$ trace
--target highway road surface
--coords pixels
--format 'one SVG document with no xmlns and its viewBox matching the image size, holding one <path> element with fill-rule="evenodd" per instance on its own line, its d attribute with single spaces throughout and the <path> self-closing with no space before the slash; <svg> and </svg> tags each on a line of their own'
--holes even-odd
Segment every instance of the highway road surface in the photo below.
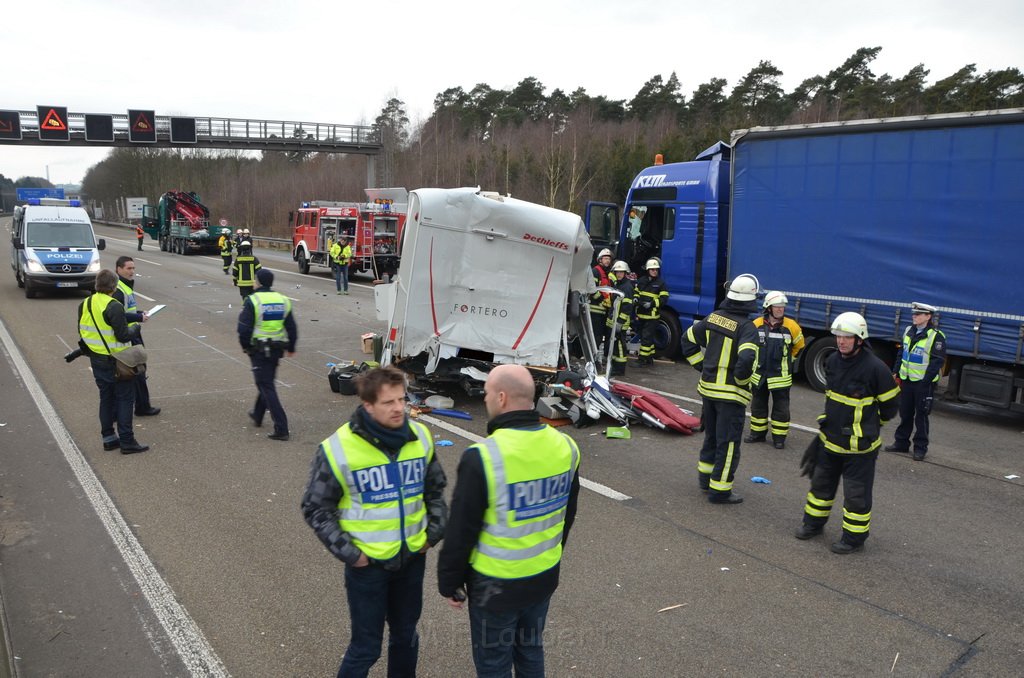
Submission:
<svg viewBox="0 0 1024 678">
<path fill-rule="evenodd" d="M 301 276 L 286 252 L 257 251 L 263 265 L 277 272 L 276 289 L 292 298 L 299 327 L 298 352 L 279 369 L 279 391 L 291 423 L 291 441 L 273 442 L 245 416 L 256 394 L 235 330 L 240 299 L 215 257 L 163 254 L 151 240 L 140 254 L 127 230 L 98 225 L 106 268 L 122 253 L 136 257 L 140 306 L 168 305 L 144 326 L 153 403 L 163 409 L 158 417 L 136 419 L 137 438 L 153 449 L 130 456 L 102 451 L 96 415 L 98 396 L 85 358 L 67 365 L 61 358 L 75 343 L 79 291 L 27 300 L 9 272 L 0 283 L 0 580 L 9 662 L 19 676 L 332 676 L 349 638 L 342 569 L 303 522 L 298 505 L 317 444 L 348 419 L 357 402 L 329 391 L 326 363 L 362 359 L 360 334 L 385 330 L 375 316 L 370 281 L 356 279 L 350 296 L 337 296 L 327 270 Z M 787 450 L 744 444 L 735 490 L 747 500 L 738 506 L 710 506 L 697 488 L 696 458 L 701 439 L 636 427 L 630 440 L 605 439 L 602 425 L 567 431 L 580 442 L 585 487 L 547 623 L 547 668 L 549 676 L 1024 676 L 1024 419 L 944 401 L 932 416 L 932 445 L 926 462 L 884 452 L 879 459 L 871 534 L 864 552 L 844 557 L 829 553 L 828 543 L 840 535 L 838 506 L 822 539 L 794 540 L 809 484 L 796 467 L 824 398 L 798 383 L 793 392 L 794 427 Z M 429 554 L 419 675 L 445 677 L 472 675 L 467 619 L 436 594 L 435 554 Z M 473 421 L 425 417 L 437 439 L 455 443 L 437 451 L 452 484 L 460 452 L 487 430 L 482 402 L 454 391 L 455 407 L 471 412 Z M 651 370 L 630 369 L 625 380 L 664 392 L 685 408 L 697 410 L 696 373 L 686 365 L 660 362 Z M 385 676 L 383 660 L 371 675 Z"/>
</svg>

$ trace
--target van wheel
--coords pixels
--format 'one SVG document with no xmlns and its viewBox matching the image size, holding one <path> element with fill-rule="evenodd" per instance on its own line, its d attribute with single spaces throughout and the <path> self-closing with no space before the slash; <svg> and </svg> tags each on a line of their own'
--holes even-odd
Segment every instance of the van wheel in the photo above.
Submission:
<svg viewBox="0 0 1024 678">
<path fill-rule="evenodd" d="M 815 339 L 806 350 L 806 355 L 803 356 L 803 370 L 809 386 L 819 392 L 824 392 L 826 387 L 825 363 L 830 356 L 836 352 L 837 348 L 836 341 L 832 335 Z"/>
<path fill-rule="evenodd" d="M 21 275 L 20 271 L 16 271 L 15 276 L 16 274 L 16 281 L 19 288 L 24 288 L 25 286 L 25 282 L 22 276 Z"/>
<path fill-rule="evenodd" d="M 304 254 L 300 252 L 298 255 L 296 260 L 298 265 L 299 272 L 303 274 L 308 274 L 310 269 L 310 265 Z"/>
<path fill-rule="evenodd" d="M 37 295 L 37 291 L 30 281 L 26 278 L 23 285 L 24 289 L 25 297 L 29 299 L 34 299 Z"/>
</svg>

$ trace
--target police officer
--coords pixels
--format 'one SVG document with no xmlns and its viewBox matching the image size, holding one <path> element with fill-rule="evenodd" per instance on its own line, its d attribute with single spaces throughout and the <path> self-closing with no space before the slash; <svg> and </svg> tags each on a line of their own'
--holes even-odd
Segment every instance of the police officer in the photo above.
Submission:
<svg viewBox="0 0 1024 678">
<path fill-rule="evenodd" d="M 747 443 L 765 442 L 769 426 L 769 394 L 772 401 L 770 424 L 773 444 L 776 449 L 784 449 L 790 423 L 790 389 L 792 385 L 793 364 L 797 355 L 804 347 L 804 338 L 800 326 L 792 319 L 784 316 L 788 300 L 783 292 L 773 291 L 765 294 L 763 316 L 754 320 L 760 343 L 758 367 L 752 389 L 750 433 L 743 441 Z"/>
<path fill-rule="evenodd" d="M 85 354 L 89 355 L 93 375 L 100 394 L 99 416 L 104 450 L 121 449 L 122 455 L 147 451 L 150 446 L 140 444 L 135 438 L 132 426 L 132 416 L 135 390 L 134 381 L 119 381 L 115 377 L 114 355 L 129 348 L 138 335 L 139 324 L 130 328 L 125 318 L 124 307 L 113 299 L 112 294 L 117 288 L 117 275 L 112 271 L 104 269 L 96 275 L 95 292 L 80 304 L 78 311 L 79 344 Z"/>
<path fill-rule="evenodd" d="M 258 259 L 253 255 L 251 244 L 248 240 L 242 240 L 238 247 L 238 254 L 232 267 L 232 277 L 233 283 L 239 290 L 242 299 L 253 293 L 256 273 L 262 268 Z"/>
<path fill-rule="evenodd" d="M 239 317 L 237 330 L 241 346 L 249 355 L 258 395 L 253 410 L 248 413 L 256 428 L 261 426 L 264 414 L 268 409 L 274 424 L 274 431 L 266 436 L 272 440 L 287 441 L 290 437 L 287 417 L 276 391 L 275 383 L 277 367 L 283 354 L 294 355 L 297 336 L 297 328 L 290 299 L 271 289 L 274 277 L 270 270 L 262 269 L 257 272 L 258 290 L 246 297 Z"/>
<path fill-rule="evenodd" d="M 136 267 L 134 260 L 128 256 L 121 256 L 116 261 L 115 268 L 118 278 L 117 288 L 111 296 L 123 305 L 125 312 L 125 317 L 129 327 L 138 327 L 136 336 L 132 340 L 132 345 L 144 345 L 141 335 L 140 323 L 146 322 L 148 318 L 147 313 L 138 310 L 134 291 Z M 160 413 L 161 409 L 152 406 L 148 386 L 147 373 L 141 373 L 134 378 L 135 391 L 134 408 L 135 416 L 154 416 Z"/>
<path fill-rule="evenodd" d="M 590 298 L 591 323 L 594 331 L 597 348 L 601 348 L 607 336 L 606 317 L 611 304 L 607 294 L 595 291 Z M 611 269 L 613 256 L 610 249 L 605 248 L 600 251 L 596 263 L 592 268 L 593 279 L 597 287 L 611 287 L 611 280 L 609 274 Z M 607 353 L 607 347 L 605 347 L 604 355 Z"/>
<path fill-rule="evenodd" d="M 615 301 L 614 296 L 610 299 L 611 305 L 608 309 L 605 322 L 605 337 L 611 340 L 613 325 L 615 330 L 613 344 L 611 351 L 611 367 L 610 374 L 616 376 L 624 376 L 626 371 L 627 359 L 626 339 L 630 326 L 633 310 L 634 284 L 630 277 L 630 271 L 627 263 L 620 260 L 614 263 L 609 274 L 613 287 L 622 293 L 617 314 L 615 312 Z"/>
<path fill-rule="evenodd" d="M 230 236 L 230 232 L 225 232 L 220 239 L 220 254 L 222 261 L 223 270 L 226 275 L 230 275 L 231 271 L 232 257 L 232 252 L 234 248 L 234 242 Z"/>
<path fill-rule="evenodd" d="M 484 386 L 489 438 L 467 449 L 461 457 L 452 503 L 452 516 L 438 563 L 438 590 L 453 608 L 461 609 L 468 592 L 473 657 L 478 676 L 511 676 L 513 665 L 517 676 L 544 676 L 542 634 L 551 597 L 557 588 L 563 549 L 574 521 L 579 490 L 579 450 L 574 440 L 540 421 L 534 407 L 534 382 L 527 368 L 517 365 L 500 365 L 490 372 Z"/>
<path fill-rule="evenodd" d="M 924 459 L 928 450 L 929 417 L 933 400 L 934 387 L 939 380 L 946 353 L 946 339 L 941 331 L 931 325 L 935 307 L 924 303 L 914 302 L 911 309 L 913 324 L 906 329 L 896 362 L 901 390 L 899 401 L 900 423 L 894 434 L 894 443 L 886 447 L 887 451 L 904 453 L 910 451 L 911 431 L 916 429 L 913 438 L 913 460 L 920 461 Z"/>
<path fill-rule="evenodd" d="M 661 261 L 657 258 L 649 258 L 645 264 L 647 275 L 641 278 L 636 285 L 634 306 L 636 310 L 637 330 L 641 336 L 641 345 L 639 351 L 639 366 L 644 367 L 653 365 L 655 349 L 654 339 L 661 315 L 660 308 L 667 303 L 669 294 L 666 283 L 660 276 Z"/>
<path fill-rule="evenodd" d="M 444 538 L 447 510 L 443 495 L 447 480 L 435 453 L 432 435 L 424 424 L 409 420 L 405 412 L 406 377 L 394 367 L 375 368 L 357 377 L 356 386 L 361 403 L 348 422 L 321 443 L 313 461 L 308 485 L 301 503 L 304 518 L 333 556 L 345 563 L 345 585 L 351 622 L 351 639 L 337 676 L 365 676 L 380 656 L 385 621 L 389 629 L 387 676 L 416 676 L 419 639 L 416 628 L 421 613 L 426 551 Z"/>
<path fill-rule="evenodd" d="M 858 313 L 846 312 L 836 316 L 830 330 L 836 337 L 838 351 L 827 359 L 825 412 L 819 419 L 820 430 L 816 440 L 817 448 L 802 523 L 794 535 L 803 541 L 822 533 L 834 501 L 840 477 L 844 484 L 842 538 L 831 545 L 832 552 L 843 555 L 861 550 L 869 534 L 875 466 L 881 442 L 881 426 L 897 413 L 899 390 L 887 367 L 865 344 L 868 334 L 867 321 Z"/>
<path fill-rule="evenodd" d="M 729 283 L 725 299 L 716 311 L 691 326 L 680 340 L 682 353 L 689 363 L 702 373 L 697 387 L 702 396 L 703 408 L 702 416 L 705 435 L 698 465 L 698 476 L 701 489 L 708 491 L 708 501 L 718 504 L 738 504 L 744 500 L 732 491 L 734 476 L 739 463 L 746 405 L 750 402 L 750 386 L 758 361 L 758 334 L 748 315 L 757 311 L 756 300 L 760 284 L 752 274 L 741 274 Z"/>
</svg>

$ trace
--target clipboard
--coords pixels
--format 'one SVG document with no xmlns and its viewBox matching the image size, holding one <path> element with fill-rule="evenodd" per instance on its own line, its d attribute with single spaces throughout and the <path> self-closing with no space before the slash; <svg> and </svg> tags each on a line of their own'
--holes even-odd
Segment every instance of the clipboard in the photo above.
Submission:
<svg viewBox="0 0 1024 678">
<path fill-rule="evenodd" d="M 158 304 L 146 312 L 147 317 L 151 317 L 155 315 L 167 306 L 164 304 Z"/>
</svg>

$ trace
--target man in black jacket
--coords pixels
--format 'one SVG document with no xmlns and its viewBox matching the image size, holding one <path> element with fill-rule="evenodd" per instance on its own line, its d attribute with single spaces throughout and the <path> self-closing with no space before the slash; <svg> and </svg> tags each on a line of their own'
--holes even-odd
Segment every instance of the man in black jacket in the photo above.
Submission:
<svg viewBox="0 0 1024 678">
<path fill-rule="evenodd" d="M 117 287 L 112 296 L 123 305 L 125 312 L 125 318 L 130 328 L 148 320 L 146 312 L 138 309 L 134 291 L 135 283 L 136 265 L 132 257 L 122 256 L 116 260 L 115 269 L 119 279 Z M 135 389 L 135 416 L 154 416 L 160 413 L 160 408 L 152 407 L 148 385 L 148 374 L 144 373 L 137 376 L 134 381 Z M 144 345 L 141 335 L 141 328 L 139 325 L 137 337 L 131 341 L 133 345 Z"/>
<path fill-rule="evenodd" d="M 123 305 L 111 297 L 118 285 L 118 276 L 111 270 L 102 270 L 96 275 L 95 292 L 78 306 L 78 322 L 79 346 L 90 359 L 93 375 L 100 394 L 99 416 L 104 450 L 121 449 L 122 454 L 130 454 L 149 450 L 148 445 L 141 445 L 135 438 L 132 426 L 132 417 L 135 395 L 134 380 L 125 381 L 117 380 L 113 355 L 129 348 L 138 337 L 138 325 L 128 326 Z"/>
<path fill-rule="evenodd" d="M 453 608 L 461 609 L 468 592 L 473 656 L 478 675 L 511 675 L 513 666 L 518 676 L 544 676 L 544 661 L 542 637 L 550 598 L 558 586 L 562 550 L 575 517 L 579 485 L 579 451 L 573 439 L 542 423 L 534 409 L 534 382 L 527 368 L 516 365 L 501 365 L 491 371 L 485 383 L 485 403 L 489 418 L 487 439 L 467 449 L 460 460 L 452 505 L 452 516 L 438 563 L 438 588 Z"/>
<path fill-rule="evenodd" d="M 828 358 L 826 365 L 826 390 L 825 413 L 819 417 L 818 449 L 802 523 L 794 535 L 803 541 L 821 534 L 834 502 L 840 477 L 844 484 L 842 538 L 831 545 L 832 552 L 843 555 L 861 550 L 869 532 L 875 467 L 881 440 L 881 425 L 897 414 L 899 390 L 888 368 L 864 343 L 868 336 L 866 321 L 859 313 L 847 312 L 835 317 L 831 330 L 836 337 L 838 351 Z"/>
<path fill-rule="evenodd" d="M 428 429 L 422 423 L 410 421 L 405 412 L 405 376 L 393 367 L 372 369 L 357 378 L 356 384 L 361 403 L 347 423 L 322 442 L 313 461 L 308 485 L 301 503 L 304 518 L 333 556 L 345 563 L 345 584 L 351 621 L 351 639 L 338 673 L 339 678 L 365 676 L 380 656 L 385 622 L 389 627 L 388 676 L 416 676 L 419 640 L 416 628 L 422 609 L 422 590 L 427 550 L 443 539 L 448 510 L 442 494 L 447 482 Z"/>
<path fill-rule="evenodd" d="M 698 476 L 701 489 L 708 492 L 708 501 L 717 504 L 738 504 L 744 500 L 732 491 L 734 476 L 740 460 L 740 444 L 744 427 L 745 409 L 751 398 L 750 386 L 758 361 L 758 334 L 749 316 L 757 310 L 756 299 L 760 284 L 754 276 L 742 273 L 729 284 L 726 298 L 715 312 L 692 325 L 681 339 L 682 355 L 702 374 L 697 389 L 702 394 L 703 407 L 702 416 L 705 435 L 698 465 Z"/>
</svg>

